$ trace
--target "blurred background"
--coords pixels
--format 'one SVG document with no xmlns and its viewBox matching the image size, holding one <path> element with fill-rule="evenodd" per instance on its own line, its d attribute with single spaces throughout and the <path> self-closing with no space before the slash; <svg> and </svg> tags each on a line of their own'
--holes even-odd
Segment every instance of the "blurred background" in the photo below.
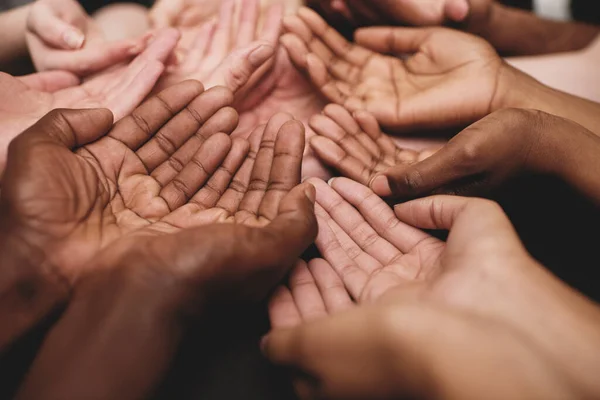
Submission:
<svg viewBox="0 0 600 400">
<path fill-rule="evenodd" d="M 535 10 L 538 14 L 549 18 L 563 20 L 573 19 L 593 23 L 600 23 L 600 0 L 497 0 L 508 5 Z M 98 9 L 108 4 L 122 2 L 117 0 L 80 0 L 88 12 L 92 13 Z M 0 11 L 31 2 L 28 0 L 0 0 Z M 151 6 L 154 0 L 138 0 L 133 2 L 147 6 Z"/>
</svg>

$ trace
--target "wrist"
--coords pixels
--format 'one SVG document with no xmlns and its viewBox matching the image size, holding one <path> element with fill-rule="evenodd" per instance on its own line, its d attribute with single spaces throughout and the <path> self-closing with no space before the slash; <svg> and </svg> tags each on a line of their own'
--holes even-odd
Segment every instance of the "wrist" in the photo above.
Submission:
<svg viewBox="0 0 600 400">
<path fill-rule="evenodd" d="M 9 346 L 22 335 L 34 327 L 51 313 L 65 304 L 70 296 L 70 285 L 63 277 L 56 273 L 56 269 L 50 264 L 43 253 L 30 245 L 16 234 L 3 229 L 0 233 L 0 296 L 3 300 L 0 304 L 0 318 L 3 322 L 4 329 L 0 330 L 0 351 Z"/>
</svg>

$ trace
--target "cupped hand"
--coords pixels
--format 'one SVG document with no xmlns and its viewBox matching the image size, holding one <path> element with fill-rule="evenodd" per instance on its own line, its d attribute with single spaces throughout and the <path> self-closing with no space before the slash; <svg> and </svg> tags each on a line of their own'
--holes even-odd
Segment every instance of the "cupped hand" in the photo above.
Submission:
<svg viewBox="0 0 600 400">
<path fill-rule="evenodd" d="M 53 111 L 13 141 L 10 145 L 6 172 L 3 182 L 1 204 L 10 234 L 18 236 L 38 253 L 43 254 L 56 273 L 71 281 L 76 280 L 97 252 L 119 238 L 130 235 L 158 235 L 175 232 L 191 224 L 180 211 L 187 203 L 193 203 L 195 194 L 225 166 L 240 165 L 249 147 L 242 140 L 232 141 L 224 132 L 232 132 L 237 122 L 237 115 L 231 107 L 232 93 L 224 88 L 214 88 L 204 93 L 201 83 L 190 81 L 173 87 L 150 99 L 114 126 L 111 113 L 106 109 Z"/>
<path fill-rule="evenodd" d="M 0 72 L 0 125 L 2 129 L 0 136 L 0 176 L 4 169 L 7 147 L 11 140 L 52 109 L 59 108 L 108 108 L 113 114 L 116 121 L 133 111 L 151 91 L 164 69 L 164 64 L 174 48 L 179 38 L 179 33 L 172 28 L 157 35 L 155 39 L 144 52 L 134 59 L 129 65 L 103 72 L 81 84 L 77 80 L 72 74 L 57 71 L 53 71 L 19 79 Z M 52 92 L 42 91 L 49 88 Z"/>
<path fill-rule="evenodd" d="M 437 129 L 468 125 L 495 110 L 496 93 L 504 64 L 493 48 L 482 39 L 465 33 L 444 28 L 369 28 L 356 31 L 356 44 L 349 43 L 317 14 L 304 7 L 296 16 L 287 17 L 284 21 L 284 27 L 289 33 L 282 37 L 282 42 L 287 49 L 294 64 L 300 69 L 307 72 L 312 82 L 326 98 L 335 103 L 343 105 L 351 111 L 364 110 L 371 112 L 384 129 L 395 132 L 419 129 Z M 385 55 L 381 53 L 402 54 L 404 58 Z"/>
<path fill-rule="evenodd" d="M 21 387 L 18 398 L 36 398 L 47 396 L 57 398 L 150 398 L 166 373 L 189 323 L 214 311 L 263 299 L 271 288 L 283 277 L 297 258 L 313 241 L 317 230 L 313 206 L 315 195 L 314 188 L 304 183 L 284 195 L 270 223 L 262 228 L 230 224 L 215 224 L 157 236 L 124 237 L 105 249 L 94 260 L 93 272 L 81 280 L 69 305 L 59 321 L 47 336 Z M 126 386 L 122 384 L 124 378 L 129 382 Z"/>
<path fill-rule="evenodd" d="M 396 206 L 392 218 L 384 212 L 374 223 L 366 213 L 376 207 L 377 196 L 360 194 L 361 200 L 353 201 L 358 184 L 338 177 L 332 184 L 334 190 L 350 201 L 369 222 L 367 227 L 360 221 L 351 232 L 332 223 L 354 218 L 349 212 L 329 219 L 329 229 L 337 234 L 338 259 L 347 256 L 337 265 L 321 260 L 312 261 L 308 268 L 301 264 L 291 273 L 289 288 L 280 288 L 270 303 L 270 315 L 275 329 L 263 342 L 263 351 L 273 362 L 302 371 L 295 381 L 301 398 L 396 398 L 404 396 L 435 399 L 488 397 L 492 393 L 498 397 L 546 398 L 585 397 L 597 392 L 599 388 L 593 375 L 588 373 L 600 360 L 589 353 L 600 336 L 600 309 L 550 274 L 527 254 L 510 223 L 497 204 L 485 200 L 440 196 L 413 201 Z M 403 229 L 397 241 L 416 239 L 408 227 L 449 230 L 448 242 L 420 251 L 420 262 L 405 255 L 398 257 L 402 266 L 400 273 L 394 272 L 367 298 L 357 296 L 369 276 L 384 273 L 387 268 L 360 269 L 361 265 L 376 265 L 369 257 L 386 255 L 381 244 L 386 231 Z M 495 375 L 492 392 L 485 377 Z M 410 265 L 417 270 L 421 263 L 420 274 L 411 273 Z M 460 368 L 456 368 L 456 358 L 461 358 Z M 430 393 L 432 385 L 439 390 Z M 354 306 L 367 300 L 367 305 Z"/>
<path fill-rule="evenodd" d="M 101 31 L 77 1 L 73 0 L 39 0 L 32 4 L 28 17 L 26 38 L 32 60 L 34 65 L 38 71 L 57 70 L 69 71 L 79 76 L 85 76 L 128 60 L 136 56 L 143 51 L 146 46 L 147 36 L 138 39 L 114 42 L 107 42 Z"/>
<path fill-rule="evenodd" d="M 181 43 L 176 52 L 180 59 L 176 64 L 169 67 L 164 77 L 158 82 L 156 91 L 187 79 L 200 80 L 208 88 L 215 86 L 226 86 L 234 92 L 250 90 L 270 68 L 280 32 L 282 9 L 278 4 L 268 9 L 265 15 L 262 28 L 258 26 L 260 14 L 258 0 L 250 0 L 243 3 L 245 9 L 241 10 L 242 2 L 234 0 L 227 0 L 222 3 L 217 20 L 208 21 L 197 27 L 185 29 Z"/>
<path fill-rule="evenodd" d="M 380 196 L 392 196 L 404 199 L 438 193 L 468 195 L 482 194 L 499 186 L 514 176 L 529 172 L 551 172 L 550 160 L 553 156 L 548 141 L 548 130 L 553 129 L 559 130 L 578 129 L 575 125 L 568 127 L 570 123 L 565 120 L 532 110 L 504 109 L 491 114 L 462 131 L 431 157 L 411 165 L 399 165 L 386 169 L 371 182 L 372 189 Z"/>
<path fill-rule="evenodd" d="M 310 142 L 312 148 L 320 159 L 328 166 L 338 171 L 343 175 L 367 186 L 375 176 L 395 166 L 408 166 L 430 156 L 435 150 L 426 150 L 418 152 L 413 150 L 425 146 L 433 147 L 433 142 L 425 140 L 405 139 L 396 139 L 382 132 L 374 116 L 366 111 L 357 111 L 351 115 L 344 107 L 334 104 L 330 104 L 324 108 L 323 112 L 312 117 L 309 124 L 316 134 Z"/>
</svg>

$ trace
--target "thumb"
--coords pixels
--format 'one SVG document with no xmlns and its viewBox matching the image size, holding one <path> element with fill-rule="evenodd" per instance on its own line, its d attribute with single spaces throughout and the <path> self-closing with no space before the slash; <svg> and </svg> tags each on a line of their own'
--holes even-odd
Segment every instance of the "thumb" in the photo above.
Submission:
<svg viewBox="0 0 600 400">
<path fill-rule="evenodd" d="M 63 109 L 57 109 L 48 113 L 11 143 L 9 153 L 14 150 L 13 147 L 19 150 L 15 151 L 26 150 L 33 142 L 40 141 L 51 141 L 66 147 L 70 149 L 74 149 L 96 140 L 106 134 L 112 126 L 113 122 L 113 115 L 108 109 L 83 109 L 79 110 Z"/>
<path fill-rule="evenodd" d="M 150 22 L 153 28 L 158 29 L 171 27 L 175 26 L 175 22 L 184 8 L 183 0 L 157 0 L 149 13 Z"/>
<path fill-rule="evenodd" d="M 79 49 L 83 46 L 85 39 L 84 33 L 79 29 L 60 19 L 49 6 L 40 4 L 39 6 L 34 6 L 27 20 L 27 28 L 29 32 L 41 38 L 44 42 L 53 47 L 61 49 L 74 50 Z"/>
<path fill-rule="evenodd" d="M 245 85 L 247 84 L 253 74 L 268 60 L 274 55 L 275 49 L 272 45 L 264 41 L 257 41 L 243 48 L 230 53 L 217 69 L 206 82 L 207 89 L 214 86 L 225 86 L 235 93 Z"/>
</svg>

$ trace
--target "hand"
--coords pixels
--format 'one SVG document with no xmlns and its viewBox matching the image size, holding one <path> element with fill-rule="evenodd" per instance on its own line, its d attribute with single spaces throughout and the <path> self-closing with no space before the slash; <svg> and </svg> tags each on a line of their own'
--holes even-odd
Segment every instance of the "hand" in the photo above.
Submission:
<svg viewBox="0 0 600 400">
<path fill-rule="evenodd" d="M 2 129 L 0 136 L 0 177 L 4 169 L 7 147 L 11 140 L 52 109 L 59 108 L 94 108 L 101 107 L 108 108 L 113 114 L 116 121 L 120 119 L 131 112 L 150 92 L 164 69 L 164 63 L 171 53 L 180 36 L 176 30 L 166 30 L 158 35 L 148 48 L 127 66 L 101 73 L 84 83 L 77 85 L 77 79 L 71 74 L 56 71 L 27 77 L 21 80 L 0 72 L 0 125 Z M 52 93 L 39 91 L 45 87 L 52 89 Z"/>
<path fill-rule="evenodd" d="M 327 165 L 335 169 L 345 176 L 365 185 L 369 185 L 372 179 L 378 174 L 396 166 L 408 166 L 429 157 L 434 151 L 428 150 L 419 153 L 408 148 L 416 145 L 409 139 L 401 139 L 403 145 L 407 146 L 407 148 L 400 147 L 393 138 L 382 132 L 376 120 L 370 113 L 363 111 L 357 111 L 352 115 L 345 109 L 339 105 L 331 104 L 326 106 L 322 113 L 311 117 L 310 125 L 317 135 L 313 137 L 310 143 L 318 157 Z"/>
<path fill-rule="evenodd" d="M 351 232 L 330 223 L 346 253 L 356 261 L 345 261 L 343 270 L 319 260 L 308 269 L 292 271 L 290 285 L 294 293 L 282 287 L 272 300 L 270 313 L 275 326 L 290 327 L 304 320 L 315 321 L 292 329 L 276 329 L 263 342 L 264 353 L 274 362 L 297 369 L 304 373 L 295 383 L 303 398 L 361 398 L 366 396 L 380 398 L 416 397 L 421 398 L 479 398 L 497 394 L 498 398 L 554 397 L 559 398 L 579 396 L 569 392 L 574 389 L 584 397 L 600 389 L 592 374 L 573 373 L 573 367 L 584 371 L 600 362 L 597 356 L 586 356 L 600 336 L 600 309 L 551 275 L 527 254 L 506 217 L 497 205 L 485 200 L 439 196 L 401 204 L 395 207 L 396 223 L 384 214 L 376 221 L 369 220 L 371 231 L 362 224 L 354 224 Z M 419 262 L 409 262 L 408 254 L 398 257 L 404 265 L 405 279 L 392 278 L 383 292 L 368 304 L 323 320 L 323 315 L 353 308 L 350 295 L 360 303 L 364 298 L 353 295 L 352 283 L 365 274 L 355 267 L 368 261 L 367 253 L 380 256 L 393 254 L 381 250 L 381 236 L 386 237 L 390 229 L 398 231 L 397 241 L 415 239 L 406 229 L 411 227 L 450 230 L 447 243 L 442 245 L 442 255 L 423 249 L 418 256 L 426 260 L 435 255 L 435 261 L 417 276 L 405 273 Z M 333 180 L 332 187 L 346 198 L 355 195 L 357 184 L 343 178 Z M 363 215 L 376 206 L 371 198 L 359 193 L 362 203 L 350 200 Z M 341 211 L 335 222 L 354 218 L 338 203 L 336 209 Z M 495 376 L 493 391 L 488 385 L 480 386 L 491 375 Z M 458 370 L 454 361 L 459 353 L 463 362 Z M 345 295 L 339 280 L 344 282 L 350 293 Z M 359 247 L 365 251 L 353 250 L 353 239 Z M 432 385 L 440 390 L 431 394 Z M 581 350 L 575 356 L 573 346 Z"/>
<path fill-rule="evenodd" d="M 492 47 L 483 40 L 467 34 L 443 28 L 373 28 L 356 31 L 357 45 L 352 45 L 331 28 L 313 11 L 303 8 L 297 15 L 285 19 L 284 26 L 289 33 L 282 38 L 282 42 L 287 49 L 294 64 L 302 70 L 307 71 L 313 84 L 332 102 L 343 105 L 351 111 L 366 110 L 372 113 L 383 127 L 391 131 L 403 131 L 428 128 L 433 129 L 465 125 L 478 120 L 495 109 L 496 93 L 504 64 Z M 388 52 L 409 54 L 405 60 L 377 53 Z M 455 96 L 461 92 L 460 100 Z"/>
<path fill-rule="evenodd" d="M 300 254 L 311 244 L 317 234 L 313 206 L 315 191 L 309 184 L 303 184 L 284 195 L 272 223 L 260 228 L 228 224 L 211 225 L 158 236 L 142 236 L 123 238 L 101 252 L 94 260 L 93 272 L 81 281 L 68 308 L 47 336 L 19 392 L 18 398 L 149 398 L 166 374 L 189 322 L 225 306 L 244 304 L 264 298 L 273 285 L 281 279 Z M 124 377 L 130 383 L 122 386 Z"/>
<path fill-rule="evenodd" d="M 176 65 L 170 67 L 165 76 L 158 82 L 157 91 L 186 79 L 195 79 L 201 81 L 208 88 L 215 86 L 226 86 L 235 93 L 242 88 L 250 89 L 270 69 L 267 61 L 271 60 L 276 48 L 280 30 L 282 9 L 278 5 L 268 9 L 262 29 L 258 33 L 259 9 L 259 0 L 250 0 L 244 3 L 244 10 L 236 11 L 236 3 L 241 8 L 241 2 L 234 0 L 225 0 L 221 6 L 218 20 L 206 22 L 198 28 L 186 30 L 177 53 L 182 60 Z"/>
<path fill-rule="evenodd" d="M 173 87 L 150 99 L 113 127 L 111 113 L 106 110 L 78 111 L 53 111 L 11 143 L 3 185 L 0 207 L 7 218 L 8 236 L 19 236 L 35 253 L 42 254 L 56 274 L 72 283 L 79 277 L 98 251 L 121 237 L 131 235 L 155 235 L 174 232 L 193 224 L 184 217 L 185 205 L 195 201 L 194 195 L 224 165 L 240 165 L 247 151 L 247 145 L 232 141 L 224 132 L 232 132 L 237 122 L 235 111 L 227 107 L 232 101 L 231 92 L 224 88 L 215 88 L 203 93 L 201 83 L 189 81 Z"/>
<path fill-rule="evenodd" d="M 219 7 L 219 2 L 212 0 L 156 0 L 149 13 L 149 19 L 154 28 L 179 27 L 193 26 L 200 22 L 204 22 L 218 11 Z M 195 18 L 184 17 L 192 11 Z"/>
<path fill-rule="evenodd" d="M 234 136 L 247 137 L 254 126 L 265 123 L 272 115 L 280 110 L 286 110 L 306 126 L 306 139 L 307 145 L 304 152 L 304 158 L 302 166 L 302 178 L 315 177 L 326 179 L 331 178 L 331 173 L 316 157 L 308 143 L 315 134 L 308 123 L 311 116 L 320 112 L 326 104 L 325 100 L 315 91 L 310 83 L 292 66 L 287 53 L 284 49 L 279 48 L 276 55 L 273 71 L 266 75 L 248 95 L 235 106 L 240 111 L 240 122 L 238 129 L 234 132 Z"/>
<path fill-rule="evenodd" d="M 147 38 L 115 42 L 110 43 L 105 40 L 100 29 L 96 26 L 93 20 L 75 0 L 39 0 L 32 5 L 28 16 L 26 38 L 32 60 L 34 65 L 38 71 L 55 70 L 64 70 L 74 73 L 79 76 L 85 76 L 128 60 L 136 56 L 144 50 Z"/>
</svg>

